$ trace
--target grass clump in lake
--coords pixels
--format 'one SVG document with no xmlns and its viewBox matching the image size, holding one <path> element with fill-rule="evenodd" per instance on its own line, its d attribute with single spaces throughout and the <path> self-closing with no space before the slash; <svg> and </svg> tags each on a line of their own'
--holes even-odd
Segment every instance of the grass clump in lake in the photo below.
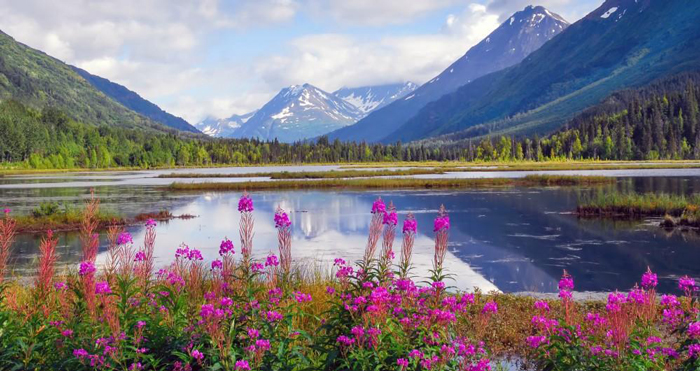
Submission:
<svg viewBox="0 0 700 371">
<path fill-rule="evenodd" d="M 458 171 L 458 168 L 418 168 L 414 169 L 408 169 L 388 170 L 384 169 L 372 170 L 310 171 L 291 172 L 287 171 L 277 172 L 264 172 L 233 174 L 213 174 L 191 173 L 180 174 L 176 173 L 158 175 L 158 178 L 237 178 L 268 177 L 275 180 L 292 179 L 330 179 L 353 178 L 375 177 L 386 176 L 407 176 L 414 175 L 443 174 L 451 170 Z"/>
<path fill-rule="evenodd" d="M 215 183 L 211 182 L 199 183 L 173 183 L 168 189 L 179 191 L 195 191 L 202 190 L 217 191 L 295 189 L 411 189 L 428 189 L 437 188 L 441 189 L 458 188 L 498 187 L 519 186 L 560 186 L 595 185 L 610 184 L 616 182 L 615 178 L 594 176 L 529 175 L 522 178 L 484 178 L 450 179 L 395 178 L 336 179 L 319 179 L 300 181 L 285 180 L 273 181 L 255 181 Z"/>
<path fill-rule="evenodd" d="M 632 217 L 661 216 L 668 215 L 676 217 L 680 217 L 684 214 L 691 216 L 696 216 L 700 202 L 700 195 L 696 194 L 689 196 L 660 193 L 628 193 L 612 192 L 581 200 L 579 203 L 577 210 L 580 215 L 591 216 L 619 216 Z"/>
<path fill-rule="evenodd" d="M 54 202 L 43 202 L 33 209 L 30 214 L 18 216 L 14 219 L 17 225 L 17 231 L 21 233 L 33 233 L 44 232 L 49 229 L 55 231 L 75 231 L 80 229 L 85 217 L 86 209 L 73 207 L 66 204 L 61 204 Z M 142 222 L 151 219 L 162 221 L 168 221 L 176 218 L 185 219 L 193 218 L 195 216 L 187 215 L 179 215 L 177 216 L 166 210 L 162 210 L 157 212 L 149 212 L 137 214 L 134 218 L 121 216 L 109 211 L 100 210 L 94 214 L 93 219 L 96 224 L 98 229 L 102 230 L 114 225 L 124 226 Z"/>
</svg>

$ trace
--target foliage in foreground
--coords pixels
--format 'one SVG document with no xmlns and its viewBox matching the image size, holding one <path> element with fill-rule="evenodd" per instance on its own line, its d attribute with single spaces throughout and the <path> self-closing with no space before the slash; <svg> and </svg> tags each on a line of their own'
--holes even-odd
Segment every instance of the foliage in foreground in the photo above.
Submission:
<svg viewBox="0 0 700 371">
<path fill-rule="evenodd" d="M 560 283 L 560 301 L 518 301 L 507 295 L 488 296 L 448 290 L 449 275 L 442 268 L 447 249 L 450 220 L 443 207 L 434 222 L 435 252 L 431 277 L 419 284 L 411 278 L 411 254 L 418 225 L 410 213 L 403 224 L 400 257 L 394 258 L 394 241 L 399 219 L 393 205 L 374 202 L 365 255 L 355 266 L 339 258 L 335 260 L 331 278 L 308 276 L 306 271 L 292 267 L 290 219 L 280 208 L 275 215 L 280 251 L 260 261 L 253 258 L 254 201 L 246 193 L 240 200 L 240 258 L 236 259 L 233 242 L 225 238 L 220 245 L 220 258 L 206 265 L 199 250 L 183 245 L 176 250 L 173 264 L 154 273 L 155 222 L 147 221 L 144 242 L 137 247 L 130 235 L 117 226 L 109 228 L 107 260 L 101 268 L 96 268 L 98 200 L 93 199 L 86 207 L 81 227 L 83 258 L 77 273 L 55 275 L 56 240 L 50 230 L 40 245 L 41 252 L 33 285 L 11 282 L 0 285 L 3 291 L 0 303 L 0 369 L 202 370 L 491 370 L 493 358 L 512 356 L 546 370 L 692 370 L 700 366 L 700 323 L 698 319 L 697 287 L 691 278 L 682 277 L 679 284 L 685 295 L 655 297 L 656 276 L 650 271 L 643 276 L 641 286 L 628 294 L 612 293 L 604 309 L 572 301 L 573 279 L 565 274 Z M 0 225 L 0 277 L 2 277 L 16 226 L 7 209 Z"/>
</svg>

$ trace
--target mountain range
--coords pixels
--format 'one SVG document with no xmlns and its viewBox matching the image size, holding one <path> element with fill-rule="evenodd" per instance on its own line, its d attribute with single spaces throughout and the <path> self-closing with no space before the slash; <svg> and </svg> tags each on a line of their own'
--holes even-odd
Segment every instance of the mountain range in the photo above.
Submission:
<svg viewBox="0 0 700 371">
<path fill-rule="evenodd" d="M 231 137 L 235 131 L 248 121 L 258 111 L 256 110 L 239 116 L 235 114 L 227 118 L 221 119 L 209 116 L 195 125 L 202 133 L 214 137 Z"/>
<path fill-rule="evenodd" d="M 601 6 L 571 26 L 560 16 L 540 6 L 529 6 L 508 18 L 493 32 L 433 79 L 419 87 L 411 83 L 345 88 L 330 93 L 309 84 L 297 85 L 283 89 L 259 110 L 243 115 L 234 115 L 225 119 L 209 118 L 195 125 L 164 111 L 126 87 L 67 64 L 18 42 L 0 30 L 0 100 L 15 100 L 34 109 L 58 108 L 72 119 L 93 125 L 105 125 L 176 134 L 199 135 L 200 130 L 210 136 L 274 140 L 288 142 L 314 138 L 328 134 L 330 139 L 376 142 L 417 142 L 429 145 L 459 144 L 465 140 L 499 135 L 524 136 L 553 133 L 582 111 L 599 103 L 616 91 L 644 86 L 655 80 L 687 71 L 700 70 L 700 2 L 683 0 L 606 0 Z"/>
<path fill-rule="evenodd" d="M 545 134 L 560 127 L 579 112 L 598 103 L 613 92 L 626 88 L 642 86 L 655 79 L 685 71 L 700 69 L 700 7 L 700 3 L 680 0 L 607 0 L 604 4 L 548 42 L 517 65 L 482 77 L 427 105 L 394 132 L 381 139 L 386 142 L 419 140 L 427 138 L 426 143 L 442 144 L 488 135 L 520 135 Z"/>
<path fill-rule="evenodd" d="M 356 122 L 362 114 L 358 108 L 351 104 L 310 84 L 302 84 L 282 89 L 276 96 L 262 107 L 246 122 L 231 135 L 235 138 L 256 138 L 266 140 L 276 139 L 283 142 L 291 142 L 306 139 L 310 139 Z"/>
<path fill-rule="evenodd" d="M 283 90 L 259 110 L 242 115 L 236 115 L 223 119 L 209 117 L 194 125 L 206 135 L 217 137 L 233 137 L 238 138 L 250 136 L 262 139 L 289 141 L 308 139 L 325 134 L 338 128 L 353 124 L 373 111 L 381 108 L 414 91 L 418 87 L 413 82 L 351 88 L 341 88 L 332 94 L 308 84 L 289 87 Z"/>
<path fill-rule="evenodd" d="M 529 6 L 523 10 L 515 13 L 482 41 L 467 51 L 465 55 L 446 68 L 443 72 L 402 99 L 395 102 L 382 109 L 377 110 L 366 118 L 354 125 L 330 134 L 330 138 L 338 138 L 342 140 L 356 140 L 379 141 L 396 130 L 429 103 L 484 75 L 507 68 L 520 62 L 531 53 L 556 36 L 568 27 L 569 23 L 560 16 L 540 6 Z"/>
</svg>

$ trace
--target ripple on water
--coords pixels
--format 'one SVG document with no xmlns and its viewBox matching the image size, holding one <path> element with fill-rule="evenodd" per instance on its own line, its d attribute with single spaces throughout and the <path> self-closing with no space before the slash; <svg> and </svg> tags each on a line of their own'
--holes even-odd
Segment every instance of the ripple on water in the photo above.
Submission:
<svg viewBox="0 0 700 371">
<path fill-rule="evenodd" d="M 519 233 L 515 234 L 506 235 L 509 237 L 524 238 L 528 238 L 540 240 L 545 240 L 549 241 L 554 240 L 560 237 L 561 236 L 560 234 L 552 235 L 538 235 L 522 234 Z"/>
</svg>

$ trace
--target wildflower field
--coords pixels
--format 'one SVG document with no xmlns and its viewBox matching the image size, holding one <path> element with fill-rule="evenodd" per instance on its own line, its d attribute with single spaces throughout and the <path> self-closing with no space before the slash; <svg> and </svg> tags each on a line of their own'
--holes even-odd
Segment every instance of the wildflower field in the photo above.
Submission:
<svg viewBox="0 0 700 371">
<path fill-rule="evenodd" d="M 456 370 L 503 370 L 508 364 L 533 370 L 700 370 L 700 328 L 698 287 L 691 277 L 680 277 L 677 293 L 656 294 L 657 276 L 650 270 L 643 272 L 638 286 L 609 294 L 607 302 L 583 302 L 574 300 L 575 278 L 563 271 L 558 300 L 543 300 L 500 293 L 464 292 L 450 285 L 452 273 L 442 269 L 449 241 L 450 217 L 442 206 L 431 227 L 435 237 L 433 266 L 429 277 L 413 277 L 411 254 L 418 226 L 411 213 L 401 222 L 393 205 L 378 199 L 372 206 L 368 240 L 362 261 L 348 262 L 339 256 L 328 271 L 313 270 L 293 260 L 291 222 L 284 210 L 278 209 L 274 217 L 278 235 L 277 253 L 258 259 L 254 251 L 254 199 L 244 192 L 237 207 L 241 213 L 237 244 L 224 237 L 216 261 L 204 261 L 200 251 L 184 244 L 173 248 L 174 262 L 161 270 L 153 261 L 158 227 L 154 220 L 147 221 L 144 241 L 136 241 L 119 225 L 109 226 L 106 264 L 97 266 L 99 201 L 94 198 L 87 204 L 81 223 L 82 262 L 70 272 L 55 272 L 57 238 L 48 230 L 41 243 L 36 273 L 31 279 L 15 279 L 4 276 L 18 224 L 6 208 L 0 226 L 0 370 Z"/>
</svg>

